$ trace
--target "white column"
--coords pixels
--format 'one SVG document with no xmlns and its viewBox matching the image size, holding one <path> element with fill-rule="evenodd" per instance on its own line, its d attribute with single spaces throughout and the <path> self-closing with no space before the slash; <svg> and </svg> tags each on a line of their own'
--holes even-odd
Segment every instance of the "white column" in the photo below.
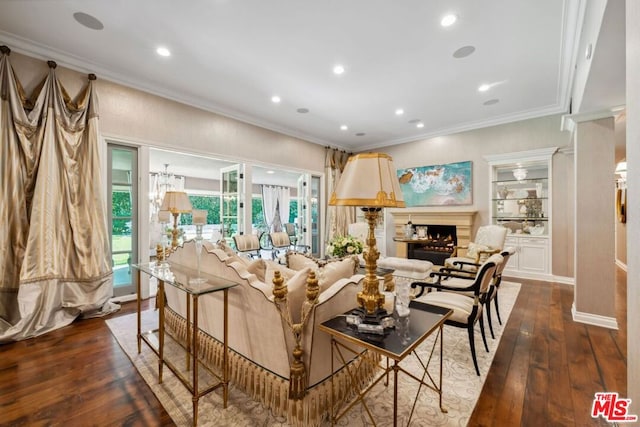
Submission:
<svg viewBox="0 0 640 427">
<path fill-rule="evenodd" d="M 638 77 L 640 73 L 640 10 L 640 3 L 636 0 L 626 0 L 626 91 L 627 121 L 626 144 L 628 200 L 627 217 L 627 234 L 628 238 L 627 249 L 627 335 L 628 339 L 627 350 L 627 397 L 632 399 L 631 409 L 633 414 L 640 414 L 640 338 L 640 311 L 637 306 L 640 299 L 640 247 L 636 239 L 640 234 L 640 219 L 638 183 L 640 183 L 640 81 Z"/>
<path fill-rule="evenodd" d="M 613 116 L 592 120 L 578 121 L 574 134 L 575 148 L 575 190 L 576 194 L 575 217 L 575 286 L 573 310 L 574 320 L 610 328 L 617 329 L 617 322 L 615 317 L 614 208 L 613 200 L 615 155 L 614 122 Z"/>
</svg>

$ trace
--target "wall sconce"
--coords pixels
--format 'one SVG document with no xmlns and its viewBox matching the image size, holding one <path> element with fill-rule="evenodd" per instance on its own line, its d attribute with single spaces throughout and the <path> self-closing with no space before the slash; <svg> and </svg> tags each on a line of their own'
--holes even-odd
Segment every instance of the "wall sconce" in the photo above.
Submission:
<svg viewBox="0 0 640 427">
<path fill-rule="evenodd" d="M 616 165 L 615 174 L 620 175 L 620 180 L 622 181 L 626 181 L 627 169 L 627 162 L 625 161 L 621 161 Z"/>
<path fill-rule="evenodd" d="M 513 177 L 519 181 L 526 179 L 527 175 L 527 170 L 523 168 L 519 167 L 519 168 L 513 170 Z"/>
</svg>

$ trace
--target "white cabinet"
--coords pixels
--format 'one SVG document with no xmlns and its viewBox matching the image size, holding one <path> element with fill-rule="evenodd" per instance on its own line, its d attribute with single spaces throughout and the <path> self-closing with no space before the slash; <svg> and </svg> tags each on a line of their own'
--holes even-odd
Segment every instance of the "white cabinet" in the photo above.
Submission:
<svg viewBox="0 0 640 427">
<path fill-rule="evenodd" d="M 510 259 L 505 269 L 505 274 L 518 277 L 548 280 L 552 277 L 551 265 L 552 243 L 552 156 L 557 151 L 556 147 L 527 151 L 528 152 L 505 153 L 484 156 L 490 166 L 489 206 L 492 224 L 502 224 L 510 230 L 505 246 L 514 248 L 516 252 Z"/>
<path fill-rule="evenodd" d="M 539 274 L 550 274 L 549 261 L 549 238 L 546 236 L 540 236 L 534 237 L 526 235 L 509 235 L 505 242 L 505 247 L 513 247 L 516 252 L 510 259 L 508 264 L 505 269 L 505 274 L 510 273 L 529 273 L 534 275 Z"/>
</svg>

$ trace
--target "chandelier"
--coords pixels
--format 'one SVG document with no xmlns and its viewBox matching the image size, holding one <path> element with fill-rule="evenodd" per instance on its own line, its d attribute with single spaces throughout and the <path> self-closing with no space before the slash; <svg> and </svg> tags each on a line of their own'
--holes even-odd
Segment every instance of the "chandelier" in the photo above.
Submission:
<svg viewBox="0 0 640 427">
<path fill-rule="evenodd" d="M 520 181 L 524 180 L 527 176 L 527 170 L 521 167 L 518 168 L 513 170 L 513 175 L 516 180 Z"/>
<path fill-rule="evenodd" d="M 169 164 L 164 164 L 164 171 L 150 174 L 152 179 L 152 184 L 150 196 L 153 213 L 157 213 L 163 201 L 166 192 L 171 191 L 176 189 L 176 178 L 174 174 L 169 172 L 168 169 Z"/>
</svg>

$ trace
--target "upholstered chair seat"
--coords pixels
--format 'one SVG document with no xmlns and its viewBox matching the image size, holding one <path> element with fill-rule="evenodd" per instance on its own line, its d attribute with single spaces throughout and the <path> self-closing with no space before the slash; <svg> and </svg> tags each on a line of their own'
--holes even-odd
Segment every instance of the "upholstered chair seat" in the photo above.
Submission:
<svg viewBox="0 0 640 427">
<path fill-rule="evenodd" d="M 503 260 L 502 255 L 496 254 L 488 258 L 477 270 L 475 276 L 471 280 L 468 273 L 462 273 L 445 268 L 437 272 L 432 272 L 430 276 L 437 279 L 434 283 L 424 282 L 415 282 L 410 285 L 414 288 L 421 287 L 420 292 L 416 295 L 416 300 L 425 303 L 450 309 L 454 312 L 444 323 L 448 325 L 467 329 L 471 353 L 476 373 L 480 375 L 476 356 L 474 334 L 474 325 L 479 321 L 482 338 L 485 348 L 489 352 L 484 329 L 484 324 L 482 314 L 484 302 L 492 282 L 496 268 Z M 425 294 L 425 290 L 431 291 Z"/>
</svg>

